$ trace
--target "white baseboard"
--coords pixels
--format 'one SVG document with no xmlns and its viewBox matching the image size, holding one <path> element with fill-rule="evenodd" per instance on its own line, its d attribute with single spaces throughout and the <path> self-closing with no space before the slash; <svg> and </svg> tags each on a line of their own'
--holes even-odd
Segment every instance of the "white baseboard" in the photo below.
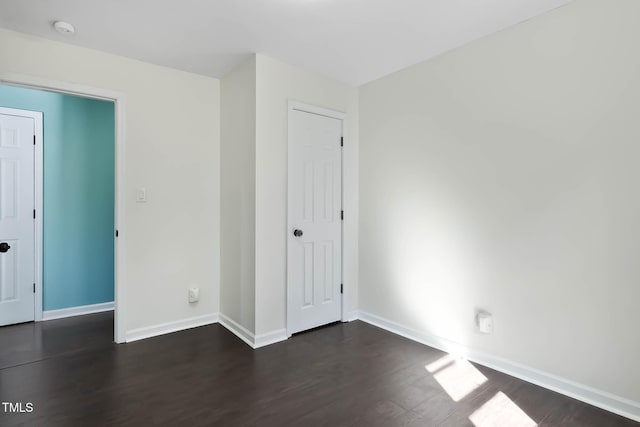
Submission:
<svg viewBox="0 0 640 427">
<path fill-rule="evenodd" d="M 359 319 L 359 312 L 356 310 L 354 310 L 347 313 L 347 318 L 346 316 L 345 322 L 351 322 Z"/>
<path fill-rule="evenodd" d="M 188 329 L 211 324 L 218 322 L 219 317 L 217 313 L 216 313 L 188 318 L 177 321 L 164 323 L 152 326 L 131 330 L 126 333 L 126 342 L 131 342 L 139 340 Z"/>
<path fill-rule="evenodd" d="M 278 330 L 263 334 L 256 335 L 255 338 L 254 349 L 270 345 L 279 342 L 284 341 L 288 339 L 288 336 L 285 328 L 280 330 Z"/>
<path fill-rule="evenodd" d="M 42 311 L 42 321 L 45 321 L 63 318 L 96 313 L 114 310 L 114 301 L 111 302 L 101 303 L 67 308 L 55 310 Z"/>
<path fill-rule="evenodd" d="M 286 340 L 288 337 L 285 329 L 273 331 L 268 333 L 256 335 L 229 317 L 221 313 L 219 315 L 219 323 L 243 341 L 252 348 L 255 349 L 279 342 Z"/>
<path fill-rule="evenodd" d="M 131 342 L 179 331 L 196 327 L 217 323 L 224 327 L 235 335 L 252 348 L 255 349 L 279 342 L 287 339 L 286 330 L 279 330 L 257 336 L 227 316 L 222 313 L 216 313 L 181 320 L 132 330 L 126 333 L 126 342 Z"/>
<path fill-rule="evenodd" d="M 220 312 L 219 317 L 219 323 L 224 327 L 243 341 L 248 345 L 253 348 L 254 348 L 255 335 L 251 332 L 227 316 Z"/>
<path fill-rule="evenodd" d="M 365 312 L 359 312 L 359 319 L 365 322 L 412 340 L 440 350 L 462 356 L 469 360 L 526 381 L 568 396 L 600 408 L 640 422 L 640 403 L 610 393 L 551 374 L 514 362 L 482 352 L 475 350 L 464 345 L 404 326 L 384 318 Z"/>
</svg>

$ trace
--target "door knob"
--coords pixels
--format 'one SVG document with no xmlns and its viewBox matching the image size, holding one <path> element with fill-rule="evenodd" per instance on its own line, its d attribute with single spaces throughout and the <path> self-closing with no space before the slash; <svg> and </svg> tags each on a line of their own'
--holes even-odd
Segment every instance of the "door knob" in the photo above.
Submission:
<svg viewBox="0 0 640 427">
<path fill-rule="evenodd" d="M 0 243 L 0 253 L 6 253 L 11 247 L 11 246 L 7 244 L 9 243 L 4 242 Z"/>
<path fill-rule="evenodd" d="M 303 231 L 299 229 L 294 230 L 294 233 L 293 233 L 295 237 L 301 237 L 303 235 Z"/>
</svg>

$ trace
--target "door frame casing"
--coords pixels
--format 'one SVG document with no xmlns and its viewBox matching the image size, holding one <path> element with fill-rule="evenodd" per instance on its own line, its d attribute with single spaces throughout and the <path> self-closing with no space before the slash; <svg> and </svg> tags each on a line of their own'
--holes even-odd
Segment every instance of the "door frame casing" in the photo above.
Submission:
<svg viewBox="0 0 640 427">
<path fill-rule="evenodd" d="M 316 106 L 297 101 L 288 100 L 287 123 L 287 232 L 289 232 L 289 198 L 290 194 L 289 183 L 289 168 L 292 127 L 292 112 L 298 111 L 336 119 L 341 121 L 341 134 L 343 141 L 347 141 L 347 113 Z M 344 283 L 344 263 L 345 259 L 344 248 L 345 223 L 342 219 L 341 224 L 341 283 L 344 289 L 340 296 L 341 298 L 341 321 L 345 322 L 350 320 L 347 312 L 348 304 L 348 294 L 346 290 L 348 285 Z M 290 321 L 291 317 L 290 312 L 292 305 L 292 287 L 290 282 L 289 269 L 289 236 L 287 235 L 286 255 L 287 263 L 287 282 L 286 286 L 287 290 L 286 294 L 287 298 L 286 305 L 286 331 L 288 337 L 292 336 Z M 341 161 L 340 171 L 341 175 L 341 210 L 344 210 L 344 151 L 341 149 L 340 155 Z"/>
<path fill-rule="evenodd" d="M 42 320 L 42 304 L 43 300 L 42 279 L 42 232 L 43 184 L 42 178 L 43 176 L 43 116 L 42 112 L 6 107 L 0 107 L 0 114 L 14 115 L 20 117 L 31 118 L 34 122 L 34 128 L 33 130 L 35 138 L 34 155 L 34 209 L 37 211 L 34 219 L 34 277 L 35 284 L 34 301 L 34 321 L 38 321 Z"/>
<path fill-rule="evenodd" d="M 114 147 L 115 151 L 114 216 L 114 340 L 117 344 L 125 342 L 125 314 L 123 309 L 125 298 L 125 261 L 126 237 L 124 215 L 125 202 L 123 189 L 125 180 L 125 111 L 126 97 L 123 93 L 111 90 L 24 75 L 8 73 L 0 73 L 0 84 L 48 91 L 94 99 L 110 101 L 114 103 L 115 133 Z M 40 260 L 36 262 L 39 267 L 36 271 L 36 279 L 40 284 L 36 289 L 36 321 L 42 320 L 42 270 L 41 266 L 42 254 L 42 215 L 36 215 L 37 239 L 36 258 Z M 39 142 L 36 138 L 36 149 L 40 151 L 40 159 L 42 159 L 42 138 Z M 42 165 L 40 165 L 40 177 L 36 176 L 36 185 L 42 186 Z M 42 212 L 42 197 L 36 203 L 37 212 Z M 116 229 L 119 237 L 115 236 Z M 38 289 L 40 294 L 38 298 Z"/>
</svg>

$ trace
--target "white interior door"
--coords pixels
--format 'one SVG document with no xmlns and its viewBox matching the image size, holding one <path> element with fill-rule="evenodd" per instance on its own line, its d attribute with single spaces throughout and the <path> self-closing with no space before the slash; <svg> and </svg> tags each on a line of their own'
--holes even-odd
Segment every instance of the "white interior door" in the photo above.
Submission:
<svg viewBox="0 0 640 427">
<path fill-rule="evenodd" d="M 34 185 L 35 151 L 34 146 L 35 122 L 33 118 L 5 113 L 17 110 L 0 109 L 0 326 L 34 320 L 35 310 L 35 222 L 34 218 L 35 200 Z"/>
<path fill-rule="evenodd" d="M 341 150 L 342 120 L 317 114 L 291 109 L 289 116 L 288 206 L 288 310 L 287 327 L 290 334 L 340 320 L 341 316 L 342 238 L 341 208 L 342 204 L 342 154 Z"/>
</svg>

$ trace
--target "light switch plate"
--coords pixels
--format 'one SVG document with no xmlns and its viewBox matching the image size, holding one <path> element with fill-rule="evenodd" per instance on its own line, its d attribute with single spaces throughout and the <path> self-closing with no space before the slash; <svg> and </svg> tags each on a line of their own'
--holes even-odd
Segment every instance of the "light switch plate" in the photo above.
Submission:
<svg viewBox="0 0 640 427">
<path fill-rule="evenodd" d="M 146 188 L 142 187 L 136 189 L 136 202 L 141 203 L 143 203 L 147 201 L 146 198 Z"/>
</svg>

